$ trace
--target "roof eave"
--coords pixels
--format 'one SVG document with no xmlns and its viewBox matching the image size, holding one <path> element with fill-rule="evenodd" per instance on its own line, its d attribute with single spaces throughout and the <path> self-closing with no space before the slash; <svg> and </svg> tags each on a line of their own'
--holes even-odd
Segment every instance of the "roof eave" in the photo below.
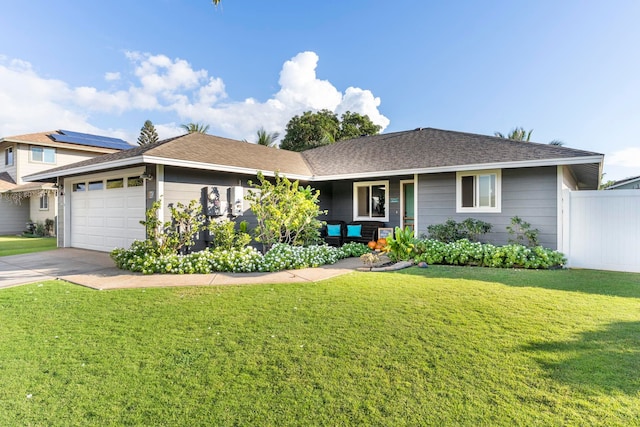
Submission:
<svg viewBox="0 0 640 427">
<path fill-rule="evenodd" d="M 603 154 L 590 156 L 508 162 L 457 165 L 438 167 L 375 171 L 329 175 L 307 175 L 278 171 L 290 179 L 296 179 L 306 181 L 328 181 L 344 179 L 355 179 L 418 174 L 427 174 L 476 170 L 505 169 L 565 165 L 571 165 L 595 163 L 600 164 L 600 170 L 604 158 Z M 60 171 L 45 172 L 29 175 L 23 178 L 26 181 L 36 181 L 113 169 L 141 164 L 158 164 L 170 166 L 254 175 L 260 170 L 266 176 L 274 176 L 276 171 L 268 171 L 257 169 L 183 160 L 152 156 L 141 155 L 122 159 L 77 167 L 73 167 Z"/>
<path fill-rule="evenodd" d="M 144 163 L 155 164 L 161 164 L 167 166 L 171 166 L 195 169 L 217 171 L 252 175 L 256 175 L 258 172 L 262 172 L 264 176 L 274 177 L 276 172 L 290 179 L 308 181 L 312 179 L 312 176 L 303 174 L 289 173 L 285 171 L 270 171 L 262 169 L 247 168 L 220 164 L 216 164 L 175 159 L 168 159 L 163 157 L 147 156 L 143 156 Z"/>
<path fill-rule="evenodd" d="M 604 155 L 594 155 L 592 156 L 574 157 L 568 158 L 521 161 L 455 165 L 439 167 L 421 168 L 413 168 L 398 170 L 375 171 L 344 174 L 326 175 L 314 176 L 313 181 L 326 181 L 346 179 L 355 179 L 379 177 L 420 174 L 429 174 L 477 170 L 508 169 L 531 167 L 586 164 L 598 163 L 602 165 Z"/>
<path fill-rule="evenodd" d="M 117 168 L 126 167 L 139 164 L 144 163 L 143 156 L 137 156 L 106 162 L 75 167 L 73 167 L 58 171 L 46 171 L 25 176 L 23 180 L 31 182 L 32 181 L 38 181 L 74 175 L 97 172 L 99 171 Z"/>
</svg>

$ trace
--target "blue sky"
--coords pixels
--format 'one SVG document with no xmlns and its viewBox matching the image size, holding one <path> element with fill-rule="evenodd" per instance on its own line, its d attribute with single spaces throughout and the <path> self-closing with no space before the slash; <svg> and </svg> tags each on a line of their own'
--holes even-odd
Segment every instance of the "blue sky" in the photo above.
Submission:
<svg viewBox="0 0 640 427">
<path fill-rule="evenodd" d="M 258 127 L 281 132 L 290 118 L 307 110 L 328 108 L 339 113 L 349 110 L 368 114 L 388 132 L 428 127 L 492 135 L 496 130 L 506 133 L 516 126 L 533 129 L 532 140 L 545 143 L 557 138 L 570 147 L 605 153 L 605 180 L 640 175 L 640 132 L 636 129 L 640 118 L 640 2 L 634 0 L 605 2 L 563 1 L 453 1 L 449 2 L 354 0 L 299 1 L 224 0 L 216 9 L 209 0 L 114 0 L 107 2 L 33 0 L 4 4 L 0 20 L 4 34 L 0 39 L 0 136 L 61 129 L 116 135 L 134 143 L 146 118 L 154 122 L 162 138 L 179 134 L 181 123 L 197 122 L 210 124 L 209 133 L 233 138 L 253 140 Z"/>
</svg>

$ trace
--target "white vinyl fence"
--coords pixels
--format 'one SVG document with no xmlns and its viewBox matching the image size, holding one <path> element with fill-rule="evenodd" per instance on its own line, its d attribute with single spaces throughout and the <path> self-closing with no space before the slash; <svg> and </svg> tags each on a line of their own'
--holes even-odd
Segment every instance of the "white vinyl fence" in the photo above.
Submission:
<svg viewBox="0 0 640 427">
<path fill-rule="evenodd" d="M 610 190 L 606 191 L 565 191 L 563 195 L 563 245 L 562 250 L 568 257 L 568 267 L 633 272 L 640 272 L 640 190 Z"/>
</svg>

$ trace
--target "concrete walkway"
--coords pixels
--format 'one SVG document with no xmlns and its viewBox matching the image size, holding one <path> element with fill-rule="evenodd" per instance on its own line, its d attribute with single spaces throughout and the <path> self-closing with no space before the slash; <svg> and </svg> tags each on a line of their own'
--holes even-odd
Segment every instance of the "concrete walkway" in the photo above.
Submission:
<svg viewBox="0 0 640 427">
<path fill-rule="evenodd" d="M 51 251 L 0 257 L 0 288 L 47 280 L 60 279 L 99 290 L 132 288 L 209 285 L 235 285 L 242 284 L 314 282 L 349 273 L 364 264 L 357 258 L 349 258 L 332 265 L 296 270 L 289 270 L 273 273 L 221 273 L 182 275 L 165 274 L 144 275 L 123 270 L 116 268 L 108 253 L 70 248 L 60 248 Z"/>
</svg>

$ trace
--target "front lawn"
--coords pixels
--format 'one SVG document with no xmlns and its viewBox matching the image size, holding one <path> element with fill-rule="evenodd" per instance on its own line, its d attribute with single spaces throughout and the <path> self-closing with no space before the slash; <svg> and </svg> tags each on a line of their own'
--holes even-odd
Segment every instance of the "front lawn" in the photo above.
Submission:
<svg viewBox="0 0 640 427">
<path fill-rule="evenodd" d="M 14 236 L 0 236 L 0 256 L 4 256 L 43 251 L 51 250 L 57 248 L 56 238 L 48 237 L 44 237 L 30 238 Z"/>
<path fill-rule="evenodd" d="M 95 291 L 56 280 L 0 290 L 0 425 L 86 426 L 91 425 L 274 425 L 640 425 L 640 275 L 581 271 L 523 271 L 454 267 L 433 267 L 426 269 L 412 268 L 396 273 L 356 273 L 317 283 Z"/>
</svg>

